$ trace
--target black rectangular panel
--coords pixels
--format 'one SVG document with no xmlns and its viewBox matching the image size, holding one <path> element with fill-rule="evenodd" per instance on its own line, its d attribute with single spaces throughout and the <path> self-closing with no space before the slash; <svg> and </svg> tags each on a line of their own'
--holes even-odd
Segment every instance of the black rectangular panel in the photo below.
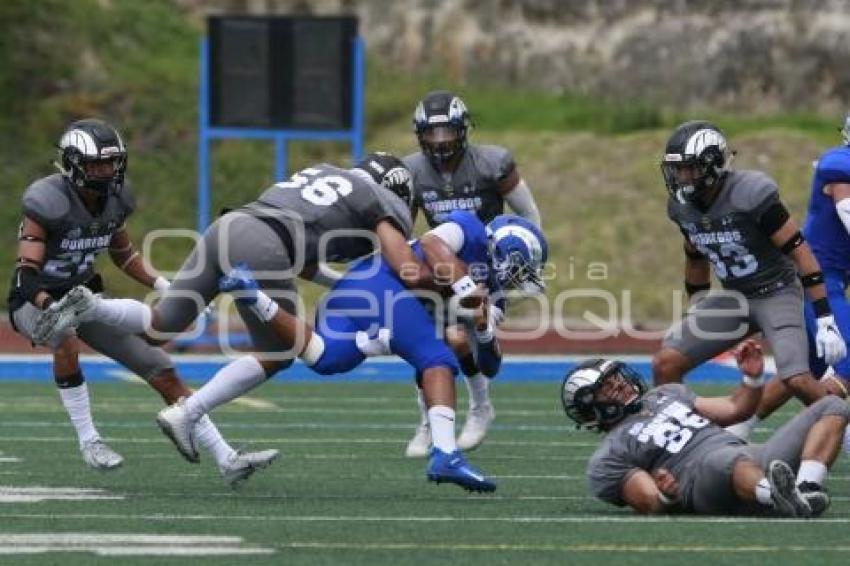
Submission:
<svg viewBox="0 0 850 566">
<path fill-rule="evenodd" d="M 211 118 L 213 125 L 286 129 L 347 129 L 351 127 L 353 41 L 357 33 L 357 20 L 353 18 L 285 17 L 263 18 L 239 16 L 210 17 L 210 56 Z"/>
</svg>

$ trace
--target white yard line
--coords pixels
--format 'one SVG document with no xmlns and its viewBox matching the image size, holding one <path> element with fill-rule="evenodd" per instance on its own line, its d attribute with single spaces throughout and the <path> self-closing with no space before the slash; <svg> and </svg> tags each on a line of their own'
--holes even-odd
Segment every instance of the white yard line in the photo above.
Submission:
<svg viewBox="0 0 850 566">
<path fill-rule="evenodd" d="M 243 546 L 243 538 L 234 536 L 125 534 L 80 532 L 76 533 L 54 533 L 41 533 L 0 534 L 0 555 L 25 554 L 29 555 L 53 552 L 88 552 L 101 556 L 214 556 L 237 555 L 266 555 L 274 553 L 275 549 L 255 546 Z"/>
<path fill-rule="evenodd" d="M 334 515 L 318 516 L 292 515 L 266 515 L 188 514 L 184 515 L 174 514 L 54 513 L 47 514 L 9 513 L 0 513 L 0 519 L 56 519 L 79 520 L 130 520 L 153 521 L 192 521 L 196 522 L 215 521 L 310 523 L 361 523 L 365 522 L 386 523 L 489 523 L 533 524 L 632 523 L 638 524 L 653 523 L 684 524 L 746 524 L 757 523 L 804 524 L 814 526 L 825 523 L 844 524 L 850 523 L 850 517 L 833 517 L 814 519 L 801 519 L 750 517 L 709 517 L 678 515 L 674 516 L 639 516 L 635 515 L 542 517 L 536 516 L 491 517 L 416 516 Z"/>
<path fill-rule="evenodd" d="M 247 443 L 264 443 L 304 445 L 313 444 L 336 444 L 353 445 L 386 444 L 395 445 L 408 443 L 409 437 L 389 438 L 307 438 L 299 436 L 295 438 L 274 437 L 228 438 L 230 444 Z M 594 448 L 598 446 L 598 442 L 547 441 L 519 441 L 487 440 L 487 446 L 509 446 L 564 447 L 571 448 L 581 447 Z M 68 437 L 23 436 L 0 436 L 0 442 L 12 442 L 65 443 L 73 441 Z M 167 438 L 130 438 L 109 436 L 104 439 L 115 443 L 138 444 L 159 444 L 168 442 Z"/>
<path fill-rule="evenodd" d="M 274 544 L 279 549 L 352 550 L 358 551 L 391 550 L 406 551 L 415 550 L 438 551 L 477 552 L 509 551 L 516 552 L 581 552 L 588 553 L 603 552 L 676 553 L 757 553 L 774 554 L 782 552 L 845 552 L 850 550 L 850 546 L 800 545 L 784 545 L 780 546 L 754 545 L 635 545 L 623 544 L 619 545 L 591 544 L 566 545 L 530 544 L 452 544 L 405 542 L 393 543 L 334 543 L 315 541 L 317 542 L 292 542 Z"/>
</svg>

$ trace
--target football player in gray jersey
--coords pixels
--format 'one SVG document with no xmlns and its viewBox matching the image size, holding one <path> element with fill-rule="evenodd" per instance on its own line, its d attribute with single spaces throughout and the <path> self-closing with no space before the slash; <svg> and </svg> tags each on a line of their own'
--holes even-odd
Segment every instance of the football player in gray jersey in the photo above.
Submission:
<svg viewBox="0 0 850 566">
<path fill-rule="evenodd" d="M 528 185 L 520 175 L 510 151 L 502 146 L 470 144 L 466 136 L 473 122 L 465 103 L 453 93 L 441 90 L 428 93 L 418 104 L 414 113 L 414 128 L 421 150 L 405 157 L 404 161 L 413 178 L 414 196 L 414 219 L 418 210 L 422 211 L 428 224 L 432 228 L 441 223 L 450 212 L 461 209 L 473 212 L 486 224 L 503 212 L 505 201 L 515 213 L 540 226 L 540 214 Z M 471 356 L 461 355 L 466 346 L 462 329 L 458 327 L 449 331 L 450 336 L 458 335 L 457 346 L 469 395 L 469 409 L 466 422 L 458 439 L 458 447 L 467 450 L 475 448 L 482 442 L 495 415 L 489 392 L 489 379 L 480 373 Z M 420 411 L 420 422 L 405 452 L 408 457 L 426 457 L 429 453 L 431 437 L 423 395 L 418 386 L 417 401 Z M 504 318 L 501 309 L 492 309 L 497 325 Z"/>
<path fill-rule="evenodd" d="M 685 372 L 734 346 L 741 338 L 761 331 L 776 359 L 777 377 L 769 383 L 755 416 L 732 430 L 745 438 L 758 420 L 770 414 L 793 394 L 808 405 L 828 393 L 844 394 L 833 382 L 817 382 L 810 373 L 803 310 L 803 289 L 812 301 L 818 316 L 817 354 L 830 364 L 844 357 L 845 345 L 827 302 L 823 276 L 817 261 L 780 198 L 775 182 L 762 172 L 728 169 L 731 156 L 724 134 L 712 123 L 692 120 L 677 127 L 667 144 L 661 170 L 669 193 L 668 214 L 684 236 L 685 268 L 685 288 L 693 301 L 685 317 L 671 327 L 652 363 L 656 385 L 681 381 Z M 724 290 L 709 292 L 711 269 Z"/>
<path fill-rule="evenodd" d="M 164 341 L 185 330 L 219 292 L 218 279 L 238 266 L 254 273 L 262 289 L 285 311 L 295 313 L 298 300 L 295 277 L 314 279 L 320 266 L 326 262 L 350 261 L 379 249 L 389 264 L 411 288 L 433 277 L 428 269 L 402 270 L 402 266 L 419 264 L 407 242 L 412 226 L 410 214 L 410 176 L 399 159 L 385 153 L 372 153 L 350 170 L 323 163 L 298 172 L 286 181 L 275 184 L 253 201 L 222 216 L 208 228 L 154 308 L 137 301 L 115 301 L 94 297 L 82 287 L 77 287 L 57 318 L 40 322 L 46 333 L 92 319 L 133 332 L 147 332 L 153 340 Z M 203 388 L 156 419 L 166 434 L 170 436 L 186 460 L 195 461 L 198 453 L 182 448 L 196 443 L 175 436 L 194 429 L 176 424 L 173 420 L 189 414 L 193 421 L 216 407 L 252 389 L 277 372 L 290 366 L 301 343 L 284 343 L 253 310 L 237 302 L 237 310 L 247 326 L 254 346 L 254 354 L 241 356 L 220 370 Z"/>
<path fill-rule="evenodd" d="M 53 313 L 66 295 L 78 284 L 97 292 L 103 291 L 101 280 L 94 268 L 96 257 L 106 250 L 114 263 L 129 276 L 147 287 L 164 289 L 169 283 L 151 271 L 134 250 L 126 228 L 126 221 L 134 209 L 132 191 L 125 179 L 127 152 L 122 138 L 114 128 L 99 120 L 87 119 L 71 123 L 59 141 L 59 173 L 37 180 L 26 191 L 23 197 L 23 218 L 19 231 L 18 259 L 9 297 L 10 318 L 17 331 L 32 340 L 36 324 L 44 312 Z M 93 421 L 88 390 L 79 362 L 80 341 L 117 361 L 143 378 L 170 404 L 191 392 L 178 377 L 167 354 L 133 333 L 116 333 L 114 328 L 91 320 L 74 328 L 58 329 L 45 344 L 53 351 L 54 375 L 62 402 L 78 435 L 80 448 L 85 462 L 94 469 L 111 470 L 120 466 L 124 460 L 104 442 Z M 232 485 L 247 478 L 257 469 L 270 463 L 277 455 L 277 450 L 243 454 L 232 449 L 224 440 L 212 422 L 207 419 L 198 424 L 196 433 L 204 447 L 212 453 L 225 480 Z"/>
<path fill-rule="evenodd" d="M 589 461 L 587 475 L 590 491 L 601 500 L 619 506 L 627 505 L 641 513 L 682 512 L 704 514 L 776 514 L 789 517 L 816 517 L 823 513 L 831 503 L 824 487 L 828 468 L 836 458 L 850 413 L 850 409 L 842 399 L 831 395 L 820 398 L 781 427 L 763 444 L 750 444 L 720 427 L 742 420 L 755 410 L 762 392 L 763 357 L 758 343 L 750 339 L 741 344 L 735 353 L 743 383 L 727 397 L 701 397 L 679 384 L 667 384 L 648 391 L 640 376 L 626 364 L 609 360 L 591 360 L 570 371 L 562 384 L 561 397 L 567 415 L 580 426 L 607 434 Z"/>
</svg>

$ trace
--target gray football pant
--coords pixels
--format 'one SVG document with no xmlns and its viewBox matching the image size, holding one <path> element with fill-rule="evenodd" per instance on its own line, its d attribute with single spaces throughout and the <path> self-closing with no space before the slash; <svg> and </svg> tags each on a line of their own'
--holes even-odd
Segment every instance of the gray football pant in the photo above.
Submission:
<svg viewBox="0 0 850 566">
<path fill-rule="evenodd" d="M 736 463 L 743 458 L 755 460 L 765 471 L 772 460 L 782 460 L 795 470 L 799 467 L 806 437 L 814 424 L 826 416 L 842 416 L 850 419 L 850 406 L 837 396 L 829 395 L 808 406 L 781 427 L 763 444 L 752 444 L 725 446 L 711 451 L 703 456 L 695 469 L 696 476 L 692 490 L 693 512 L 703 514 L 752 514 L 764 509 L 756 505 L 743 503 L 737 499 L 732 486 L 732 471 Z"/>
<path fill-rule="evenodd" d="M 68 328 L 54 337 L 47 346 L 52 350 L 56 349 L 69 337 L 76 336 L 83 342 L 98 352 L 118 362 L 145 380 L 149 380 L 167 369 L 173 368 L 172 360 L 163 350 L 150 344 L 142 336 L 118 332 L 116 327 L 96 322 L 85 322 L 75 328 Z M 41 311 L 29 302 L 13 312 L 14 323 L 19 333 L 31 340 L 35 322 Z"/>
<path fill-rule="evenodd" d="M 671 327 L 663 341 L 663 347 L 675 349 L 687 357 L 694 367 L 733 347 L 744 338 L 761 330 L 776 360 L 777 375 L 781 380 L 809 372 L 808 343 L 805 328 L 802 288 L 797 284 L 779 291 L 769 296 L 744 299 L 743 295 L 734 296 L 728 292 L 711 293 L 690 307 L 685 317 Z"/>
<path fill-rule="evenodd" d="M 210 301 L 219 294 L 218 280 L 235 266 L 244 264 L 253 273 L 261 288 L 283 308 L 295 314 L 297 293 L 289 255 L 277 234 L 264 222 L 248 214 L 235 210 L 219 218 L 204 233 L 155 307 L 158 313 L 157 330 L 172 338 L 190 326 Z M 247 326 L 256 352 L 279 352 L 287 348 L 281 341 L 252 310 L 237 303 L 237 310 Z"/>
</svg>

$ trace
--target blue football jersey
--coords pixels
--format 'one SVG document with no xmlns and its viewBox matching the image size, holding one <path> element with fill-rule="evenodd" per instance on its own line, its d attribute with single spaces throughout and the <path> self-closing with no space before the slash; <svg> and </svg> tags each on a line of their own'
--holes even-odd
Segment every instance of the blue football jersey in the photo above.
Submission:
<svg viewBox="0 0 850 566">
<path fill-rule="evenodd" d="M 838 216 L 832 196 L 823 192 L 825 186 L 832 183 L 850 183 L 850 147 L 840 146 L 829 150 L 823 154 L 817 163 L 813 179 L 807 217 L 803 230 L 803 233 L 823 269 L 850 270 L 850 235 Z"/>
</svg>

